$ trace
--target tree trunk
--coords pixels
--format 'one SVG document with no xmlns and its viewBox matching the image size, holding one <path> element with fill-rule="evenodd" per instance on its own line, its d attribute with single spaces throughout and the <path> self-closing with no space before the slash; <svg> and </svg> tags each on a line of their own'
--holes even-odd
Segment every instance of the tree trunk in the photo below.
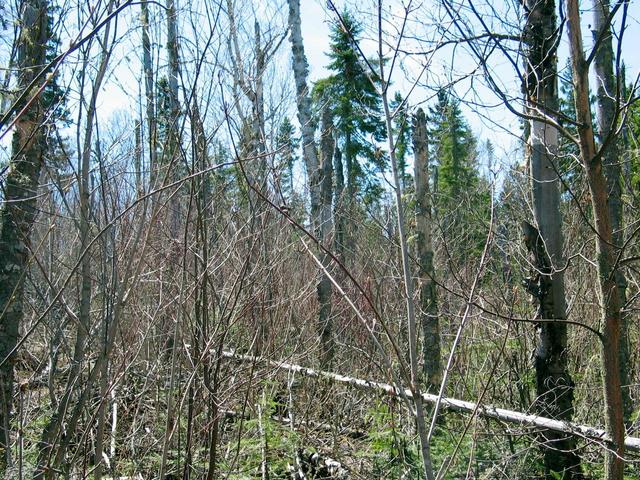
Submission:
<svg viewBox="0 0 640 480">
<path fill-rule="evenodd" d="M 166 46 L 168 59 L 168 82 L 170 102 L 170 126 L 168 136 L 163 150 L 168 152 L 168 156 L 163 154 L 163 166 L 167 165 L 168 170 L 165 175 L 165 182 L 170 183 L 178 180 L 179 176 L 178 170 L 182 153 L 182 140 L 180 120 L 181 112 L 179 100 L 179 87 L 180 69 L 178 44 L 177 15 L 175 4 L 175 0 L 166 0 L 167 40 Z M 175 322 L 168 341 L 170 365 L 169 388 L 166 393 L 166 416 L 165 431 L 159 473 L 159 477 L 163 478 L 166 471 L 168 453 L 173 434 L 179 421 L 179 412 L 176 407 L 177 402 L 173 395 L 176 384 L 177 361 L 179 340 L 182 332 L 181 318 L 182 310 L 178 307 L 180 300 L 171 306 L 167 316 Z M 180 230 L 182 217 L 180 197 L 179 193 L 174 193 L 169 200 L 169 233 L 172 245 L 169 250 L 171 258 L 180 258 Z M 169 259 L 167 273 L 169 294 L 175 298 L 181 298 L 182 294 L 177 287 L 176 276 L 176 264 Z"/>
<path fill-rule="evenodd" d="M 604 148 L 602 156 L 607 186 L 607 199 L 611 224 L 613 244 L 617 255 L 624 242 L 621 173 L 622 158 L 616 133 L 617 124 L 616 105 L 620 98 L 613 70 L 613 55 L 611 29 L 608 21 L 610 14 L 610 0 L 593 0 L 594 21 L 595 35 L 601 39 L 595 59 L 595 66 L 597 86 L 598 132 L 600 143 Z M 622 314 L 621 318 L 620 353 L 620 373 L 622 386 L 623 412 L 625 423 L 629 422 L 633 410 L 630 395 L 630 383 L 628 370 L 630 361 L 627 317 Z M 626 304 L 626 279 L 621 269 L 616 269 L 614 275 L 618 291 L 620 308 Z"/>
<path fill-rule="evenodd" d="M 100 296 L 102 300 L 99 351 L 99 356 L 103 357 L 98 388 L 98 408 L 96 413 L 97 423 L 95 442 L 94 465 L 94 480 L 101 480 L 105 466 L 112 468 L 111 460 L 115 460 L 112 452 L 107 456 L 105 438 L 107 434 L 107 419 L 110 394 L 110 385 L 111 359 L 107 354 L 107 341 L 109 333 L 109 327 L 113 321 L 112 317 L 115 298 L 113 297 L 118 280 L 116 230 L 114 226 L 110 224 L 112 217 L 108 209 L 109 201 L 106 190 L 106 185 L 109 181 L 104 159 L 101 151 L 99 138 L 96 142 L 96 158 L 100 173 L 100 198 L 98 203 L 102 206 L 103 220 L 105 227 L 104 241 L 102 245 L 101 268 L 98 272 L 100 279 Z M 115 442 L 116 420 L 115 414 L 111 426 L 111 441 Z M 139 122 L 135 122 L 136 139 L 139 140 Z M 111 399 L 115 410 L 115 395 Z M 111 391 L 111 394 L 115 393 L 115 385 Z"/>
<path fill-rule="evenodd" d="M 135 131 L 135 139 L 134 162 L 135 176 L 136 194 L 137 198 L 143 196 L 142 179 L 142 124 L 140 120 L 136 120 L 134 127 Z"/>
<path fill-rule="evenodd" d="M 319 164 L 314 136 L 315 127 L 312 121 L 311 112 L 311 102 L 307 85 L 308 65 L 305 53 L 301 31 L 300 8 L 300 0 L 289 0 L 289 24 L 293 63 L 293 70 L 296 87 L 297 115 L 300 126 L 302 139 L 303 157 L 307 173 L 310 177 L 317 172 Z M 320 191 L 310 186 L 310 196 L 311 212 L 318 211 Z M 313 217 L 312 222 L 317 221 Z"/>
<path fill-rule="evenodd" d="M 320 185 L 320 211 L 319 215 L 320 223 L 317 230 L 318 238 L 326 248 L 330 248 L 332 225 L 333 172 L 333 165 L 335 142 L 333 131 L 332 113 L 326 105 L 322 112 L 321 129 L 321 151 L 320 176 L 318 180 Z M 332 283 L 324 271 L 320 275 L 320 279 L 317 286 L 319 305 L 319 329 L 321 345 L 321 368 L 326 369 L 330 368 L 334 352 L 331 310 Z M 331 257 L 323 251 L 320 258 L 324 269 L 329 270 L 331 263 Z"/>
<path fill-rule="evenodd" d="M 415 158 L 414 165 L 414 172 L 416 207 L 417 254 L 419 266 L 420 310 L 420 322 L 422 326 L 423 344 L 423 368 L 427 392 L 432 393 L 438 390 L 441 381 L 442 373 L 440 342 L 440 335 L 433 256 L 431 213 L 431 202 L 429 182 L 429 166 L 426 116 L 423 110 L 419 109 L 414 117 L 413 134 L 413 145 Z"/>
<path fill-rule="evenodd" d="M 46 146 L 44 131 L 40 127 L 46 111 L 41 94 L 24 113 L 16 120 L 9 171 L 4 184 L 4 204 L 0 213 L 0 476 L 4 475 L 5 470 L 11 463 L 10 455 L 11 431 L 10 427 L 13 398 L 15 351 L 23 316 L 23 299 L 24 283 L 29 255 L 29 238 L 36 215 L 37 192 Z M 21 28 L 17 46 L 18 90 L 25 90 L 45 63 L 46 45 L 49 41 L 48 14 L 48 2 L 44 0 L 22 1 Z"/>
<path fill-rule="evenodd" d="M 603 334 L 602 368 L 603 374 L 605 409 L 605 424 L 612 441 L 605 453 L 605 480 L 619 480 L 623 479 L 624 463 L 624 443 L 625 431 L 623 419 L 623 405 L 620 372 L 621 312 L 620 297 L 614 271 L 615 251 L 612 225 L 609 207 L 607 200 L 608 186 L 604 175 L 602 158 L 596 150 L 589 99 L 589 76 L 588 65 L 584 57 L 578 0 L 567 0 L 567 14 L 574 83 L 574 92 L 581 158 L 586 174 L 590 193 L 594 225 L 596 233 L 596 246 L 598 282 L 600 294 Z"/>
<path fill-rule="evenodd" d="M 177 33 L 177 14 L 174 0 L 166 0 L 167 18 L 167 49 L 169 68 L 168 84 L 169 88 L 171 123 L 166 148 L 170 156 L 164 158 L 171 170 L 166 177 L 171 181 L 178 180 L 178 173 L 179 159 L 181 155 L 181 137 L 179 121 L 181 112 L 179 100 L 179 84 L 180 70 Z M 172 239 L 177 245 L 181 219 L 179 195 L 173 195 L 169 203 L 170 213 L 170 232 Z"/>
<path fill-rule="evenodd" d="M 354 156 L 352 142 L 352 133 L 348 131 L 344 133 L 344 144 L 342 149 L 346 174 L 345 194 L 342 203 L 340 222 L 342 225 L 342 251 L 343 261 L 355 261 L 355 253 L 357 232 L 356 215 L 357 210 L 356 201 L 357 186 L 356 184 L 357 178 L 355 170 L 357 160 Z"/>
<path fill-rule="evenodd" d="M 315 128 L 312 121 L 310 101 L 307 84 L 308 66 L 305 54 L 301 31 L 300 4 L 299 0 L 288 0 L 289 10 L 288 18 L 293 61 L 293 69 L 296 87 L 296 98 L 303 145 L 303 157 L 309 179 L 309 187 L 312 229 L 320 241 L 328 247 L 328 240 L 331 230 L 332 175 L 333 149 L 330 145 L 333 141 L 330 128 L 323 130 L 323 159 L 321 167 L 318 159 L 314 133 Z M 322 270 L 318 287 L 319 312 L 318 321 L 320 326 L 321 354 L 321 362 L 330 361 L 333 354 L 332 337 L 330 318 L 331 314 L 331 283 Z M 326 267 L 329 263 L 329 258 L 323 254 L 321 260 Z M 330 123 L 330 117 L 322 119 Z"/>
<path fill-rule="evenodd" d="M 141 0 L 141 11 L 142 37 L 143 57 L 143 67 L 145 83 L 146 111 L 149 148 L 149 166 L 150 176 L 149 181 L 150 189 L 155 188 L 158 165 L 157 158 L 157 146 L 156 137 L 157 133 L 156 124 L 154 94 L 154 82 L 151 46 L 149 31 L 149 13 L 147 0 Z"/>
<path fill-rule="evenodd" d="M 573 435 L 593 442 L 599 446 L 603 441 L 608 441 L 608 436 L 604 430 L 592 426 L 556 420 L 524 412 L 509 410 L 485 403 L 481 404 L 433 394 L 423 393 L 422 398 L 425 403 L 435 404 L 439 402 L 441 406 L 452 412 L 464 412 L 488 419 L 493 419 L 517 426 L 519 432 L 524 433 L 523 427 L 538 431 L 542 429 L 552 429 L 567 435 Z M 253 364 L 260 364 L 272 366 L 274 372 L 282 370 L 297 375 L 310 378 L 322 378 L 338 384 L 344 384 L 365 391 L 376 392 L 381 395 L 412 400 L 415 392 L 399 383 L 389 384 L 309 368 L 300 365 L 289 363 L 284 359 L 273 360 L 237 353 L 233 351 L 221 351 L 222 358 Z M 626 447 L 632 452 L 640 452 L 640 437 L 626 437 L 625 442 Z"/>
<path fill-rule="evenodd" d="M 567 351 L 566 303 L 562 268 L 565 264 L 561 224 L 559 184 L 556 162 L 558 147 L 558 130 L 543 119 L 553 118 L 558 108 L 556 44 L 557 42 L 555 0 L 524 0 L 524 8 L 527 16 L 523 34 L 527 49 L 525 89 L 527 113 L 537 118 L 530 121 L 526 152 L 530 168 L 535 221 L 537 228 L 526 244 L 534 254 L 535 278 L 527 283 L 538 305 L 536 317 L 545 320 L 558 320 L 558 322 L 541 322 L 537 327 L 537 343 L 535 353 L 537 411 L 544 416 L 570 421 L 573 413 L 573 381 L 568 371 Z M 565 479 L 581 477 L 580 460 L 576 453 L 575 439 L 550 431 L 542 431 L 545 472 L 548 478 L 554 478 L 552 472 L 563 474 Z"/>
<path fill-rule="evenodd" d="M 337 144 L 337 136 L 334 135 L 335 140 L 334 159 L 335 187 L 335 195 L 334 218 L 335 225 L 334 246 L 337 257 L 344 262 L 344 245 L 345 237 L 344 214 L 344 186 L 345 188 L 343 157 L 342 152 Z"/>
</svg>

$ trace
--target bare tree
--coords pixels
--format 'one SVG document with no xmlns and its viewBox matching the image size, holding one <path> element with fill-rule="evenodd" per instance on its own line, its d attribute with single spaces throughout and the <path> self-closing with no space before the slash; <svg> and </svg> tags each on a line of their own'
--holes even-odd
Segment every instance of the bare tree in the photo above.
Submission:
<svg viewBox="0 0 640 480">
<path fill-rule="evenodd" d="M 76 398 L 75 411 L 81 410 L 83 406 L 82 396 L 87 394 L 91 387 L 90 383 L 83 384 L 80 380 L 84 370 L 88 342 L 92 328 L 91 315 L 91 303 L 93 283 L 92 274 L 93 259 L 91 249 L 92 237 L 92 206 L 90 176 L 97 111 L 97 102 L 110 60 L 112 44 L 110 24 L 106 26 L 102 36 L 100 58 L 95 78 L 91 79 L 87 78 L 88 68 L 83 69 L 80 81 L 81 90 L 87 82 L 91 91 L 87 105 L 84 129 L 77 131 L 78 144 L 82 146 L 78 160 L 79 192 L 79 201 L 80 209 L 78 223 L 80 242 L 78 254 L 80 268 L 80 295 L 75 342 L 72 363 L 63 395 L 54 413 L 43 429 L 36 471 L 34 475 L 35 479 L 51 478 L 52 473 L 48 467 L 53 458 L 60 459 L 64 456 L 69 442 L 64 440 L 55 454 L 56 439 L 64 425 L 67 414 Z M 90 47 L 85 51 L 84 64 L 85 68 L 89 63 Z M 78 418 L 73 416 L 68 427 L 73 430 Z M 109 2 L 108 6 L 109 12 L 113 8 L 114 2 Z"/>
<path fill-rule="evenodd" d="M 149 152 L 149 169 L 151 173 L 149 181 L 151 188 L 155 188 L 156 170 L 159 168 L 157 160 L 157 127 L 154 88 L 154 80 L 152 60 L 152 51 L 150 37 L 149 14 L 148 0 L 144 0 L 140 2 L 141 12 L 141 16 L 143 60 L 142 65 L 144 74 L 145 106 Z"/>
<path fill-rule="evenodd" d="M 594 64 L 597 83 L 597 123 L 604 171 L 607 182 L 607 199 L 611 221 L 612 237 L 616 256 L 620 256 L 624 241 L 623 207 L 621 177 L 622 171 L 622 159 L 617 130 L 621 111 L 621 84 L 625 82 L 618 70 L 616 80 L 612 42 L 610 0 L 593 0 L 595 48 Z M 623 389 L 623 409 L 625 422 L 629 422 L 633 410 L 630 394 L 629 364 L 630 360 L 627 315 L 622 315 L 620 337 L 620 378 Z M 622 268 L 615 268 L 614 272 L 621 308 L 627 303 L 626 289 L 627 282 Z"/>
<path fill-rule="evenodd" d="M 558 131 L 548 119 L 554 119 L 558 110 L 557 69 L 556 51 L 558 41 L 555 0 L 533 0 L 523 2 L 526 19 L 523 36 L 527 51 L 525 85 L 526 113 L 532 117 L 529 123 L 526 153 L 531 176 L 532 195 L 536 227 L 524 223 L 524 236 L 527 247 L 532 254 L 533 275 L 528 281 L 528 288 L 538 306 L 536 317 L 542 321 L 537 327 L 538 334 L 535 354 L 537 409 L 543 415 L 571 421 L 573 410 L 573 382 L 568 369 L 566 306 L 563 271 L 565 260 L 563 254 L 563 243 L 557 158 L 558 150 Z M 580 461 L 575 451 L 575 439 L 552 432 L 543 432 L 543 443 L 546 475 L 556 472 L 569 478 L 580 475 Z"/>
<path fill-rule="evenodd" d="M 621 299 L 615 273 L 616 256 L 610 207 L 608 201 L 608 187 L 604 172 L 602 155 L 596 147 L 589 96 L 589 64 L 586 59 L 583 48 L 578 0 L 567 0 L 567 15 L 574 84 L 574 91 L 581 160 L 584 168 L 590 193 L 596 246 L 598 287 L 600 296 L 602 327 L 602 364 L 605 408 L 604 414 L 606 426 L 611 438 L 611 444 L 605 454 L 605 480 L 622 480 L 624 473 L 624 410 L 621 385 L 620 345 L 622 328 Z"/>
<path fill-rule="evenodd" d="M 296 96 L 298 115 L 302 136 L 303 157 L 309 177 L 309 191 L 312 229 L 325 247 L 329 248 L 329 240 L 332 228 L 332 174 L 335 143 L 330 111 L 326 106 L 322 112 L 322 137 L 321 146 L 322 162 L 318 161 L 317 148 L 314 136 L 315 128 L 311 114 L 311 103 L 307 82 L 308 68 L 301 31 L 300 6 L 299 0 L 288 0 L 289 14 L 288 18 L 293 62 L 293 70 L 296 87 Z M 325 368 L 329 366 L 333 355 L 331 319 L 331 283 L 324 272 L 320 271 L 317 289 L 319 302 L 318 325 L 322 346 L 321 363 Z M 323 251 L 322 262 L 325 267 L 329 266 L 330 259 Z"/>
<path fill-rule="evenodd" d="M 428 392 L 437 391 L 441 381 L 442 373 L 439 320 L 438 316 L 437 297 L 433 259 L 434 255 L 432 241 L 432 210 L 429 180 L 429 159 L 426 116 L 422 109 L 418 109 L 414 117 L 413 126 L 414 170 L 416 205 L 417 257 L 419 262 L 420 294 L 420 314 L 422 327 L 424 372 Z"/>
<path fill-rule="evenodd" d="M 380 86 L 386 129 L 392 174 L 398 232 L 401 254 L 404 290 L 406 306 L 409 341 L 409 359 L 411 382 L 411 389 L 414 393 L 415 415 L 425 478 L 431 480 L 435 478 L 434 474 L 425 416 L 420 388 L 421 383 L 418 364 L 417 343 L 418 338 L 414 299 L 414 281 L 412 275 L 407 240 L 404 206 L 402 199 L 402 186 L 399 175 L 396 154 L 396 147 L 392 125 L 392 116 L 388 99 L 388 89 L 389 81 L 384 69 L 382 18 L 382 0 L 378 0 L 378 55 Z"/>
</svg>

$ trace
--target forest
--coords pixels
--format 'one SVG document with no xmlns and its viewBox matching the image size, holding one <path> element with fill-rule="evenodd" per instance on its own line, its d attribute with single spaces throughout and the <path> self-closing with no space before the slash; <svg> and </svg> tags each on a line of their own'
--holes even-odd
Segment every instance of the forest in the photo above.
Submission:
<svg viewBox="0 0 640 480">
<path fill-rule="evenodd" d="M 336 479 L 459 479 L 640 480 L 640 56 L 640 7 L 632 0 L 96 0 L 9 0 L 0 2 L 0 478 L 45 480 Z"/>
</svg>

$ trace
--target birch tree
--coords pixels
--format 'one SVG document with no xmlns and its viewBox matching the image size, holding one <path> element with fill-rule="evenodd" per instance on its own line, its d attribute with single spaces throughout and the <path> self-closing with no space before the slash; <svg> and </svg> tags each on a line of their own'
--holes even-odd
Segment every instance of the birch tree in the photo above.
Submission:
<svg viewBox="0 0 640 480">
<path fill-rule="evenodd" d="M 535 355 L 537 410 L 543 415 L 571 421 L 573 410 L 573 381 L 568 370 L 566 308 L 563 269 L 564 265 L 562 225 L 557 161 L 558 145 L 558 131 L 554 125 L 558 104 L 556 51 L 557 47 L 556 0 L 527 0 L 523 3 L 525 16 L 523 39 L 526 46 L 525 67 L 525 98 L 526 112 L 530 119 L 527 128 L 526 156 L 530 173 L 535 226 L 523 224 L 525 242 L 532 255 L 532 277 L 527 280 L 527 286 L 537 304 L 537 334 Z M 575 450 L 575 439 L 549 431 L 542 433 L 545 470 L 547 475 L 560 474 L 568 478 L 580 475 L 580 462 Z"/>
<path fill-rule="evenodd" d="M 322 134 L 322 163 L 318 158 L 314 133 L 315 129 L 311 113 L 311 101 L 307 84 L 308 66 L 302 38 L 299 0 L 288 0 L 289 10 L 288 20 L 289 24 L 294 76 L 296 87 L 296 98 L 298 119 L 300 126 L 302 138 L 303 159 L 309 176 L 309 190 L 311 215 L 310 223 L 318 239 L 327 247 L 332 225 L 331 213 L 332 191 L 332 172 L 335 143 L 330 113 L 327 106 L 323 111 Z M 329 365 L 333 353 L 331 323 L 331 283 L 325 272 L 320 270 L 317 290 L 319 303 L 318 322 L 320 336 L 322 345 L 321 362 L 325 367 Z M 329 258 L 323 252 L 322 261 L 324 266 L 329 267 Z"/>
</svg>

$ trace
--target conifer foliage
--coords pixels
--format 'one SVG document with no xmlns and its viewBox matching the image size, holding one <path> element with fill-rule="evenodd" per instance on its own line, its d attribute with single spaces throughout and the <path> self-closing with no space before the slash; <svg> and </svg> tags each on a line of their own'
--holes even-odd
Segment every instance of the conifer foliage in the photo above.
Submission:
<svg viewBox="0 0 640 480">
<path fill-rule="evenodd" d="M 527 0 L 504 2 L 309 0 L 132 1 L 20 0 L 0 3 L 0 479 L 165 479 L 469 479 L 622 480 L 640 477 L 638 352 L 640 295 L 640 109 L 637 59 L 623 58 L 640 29 L 629 1 Z"/>
</svg>

